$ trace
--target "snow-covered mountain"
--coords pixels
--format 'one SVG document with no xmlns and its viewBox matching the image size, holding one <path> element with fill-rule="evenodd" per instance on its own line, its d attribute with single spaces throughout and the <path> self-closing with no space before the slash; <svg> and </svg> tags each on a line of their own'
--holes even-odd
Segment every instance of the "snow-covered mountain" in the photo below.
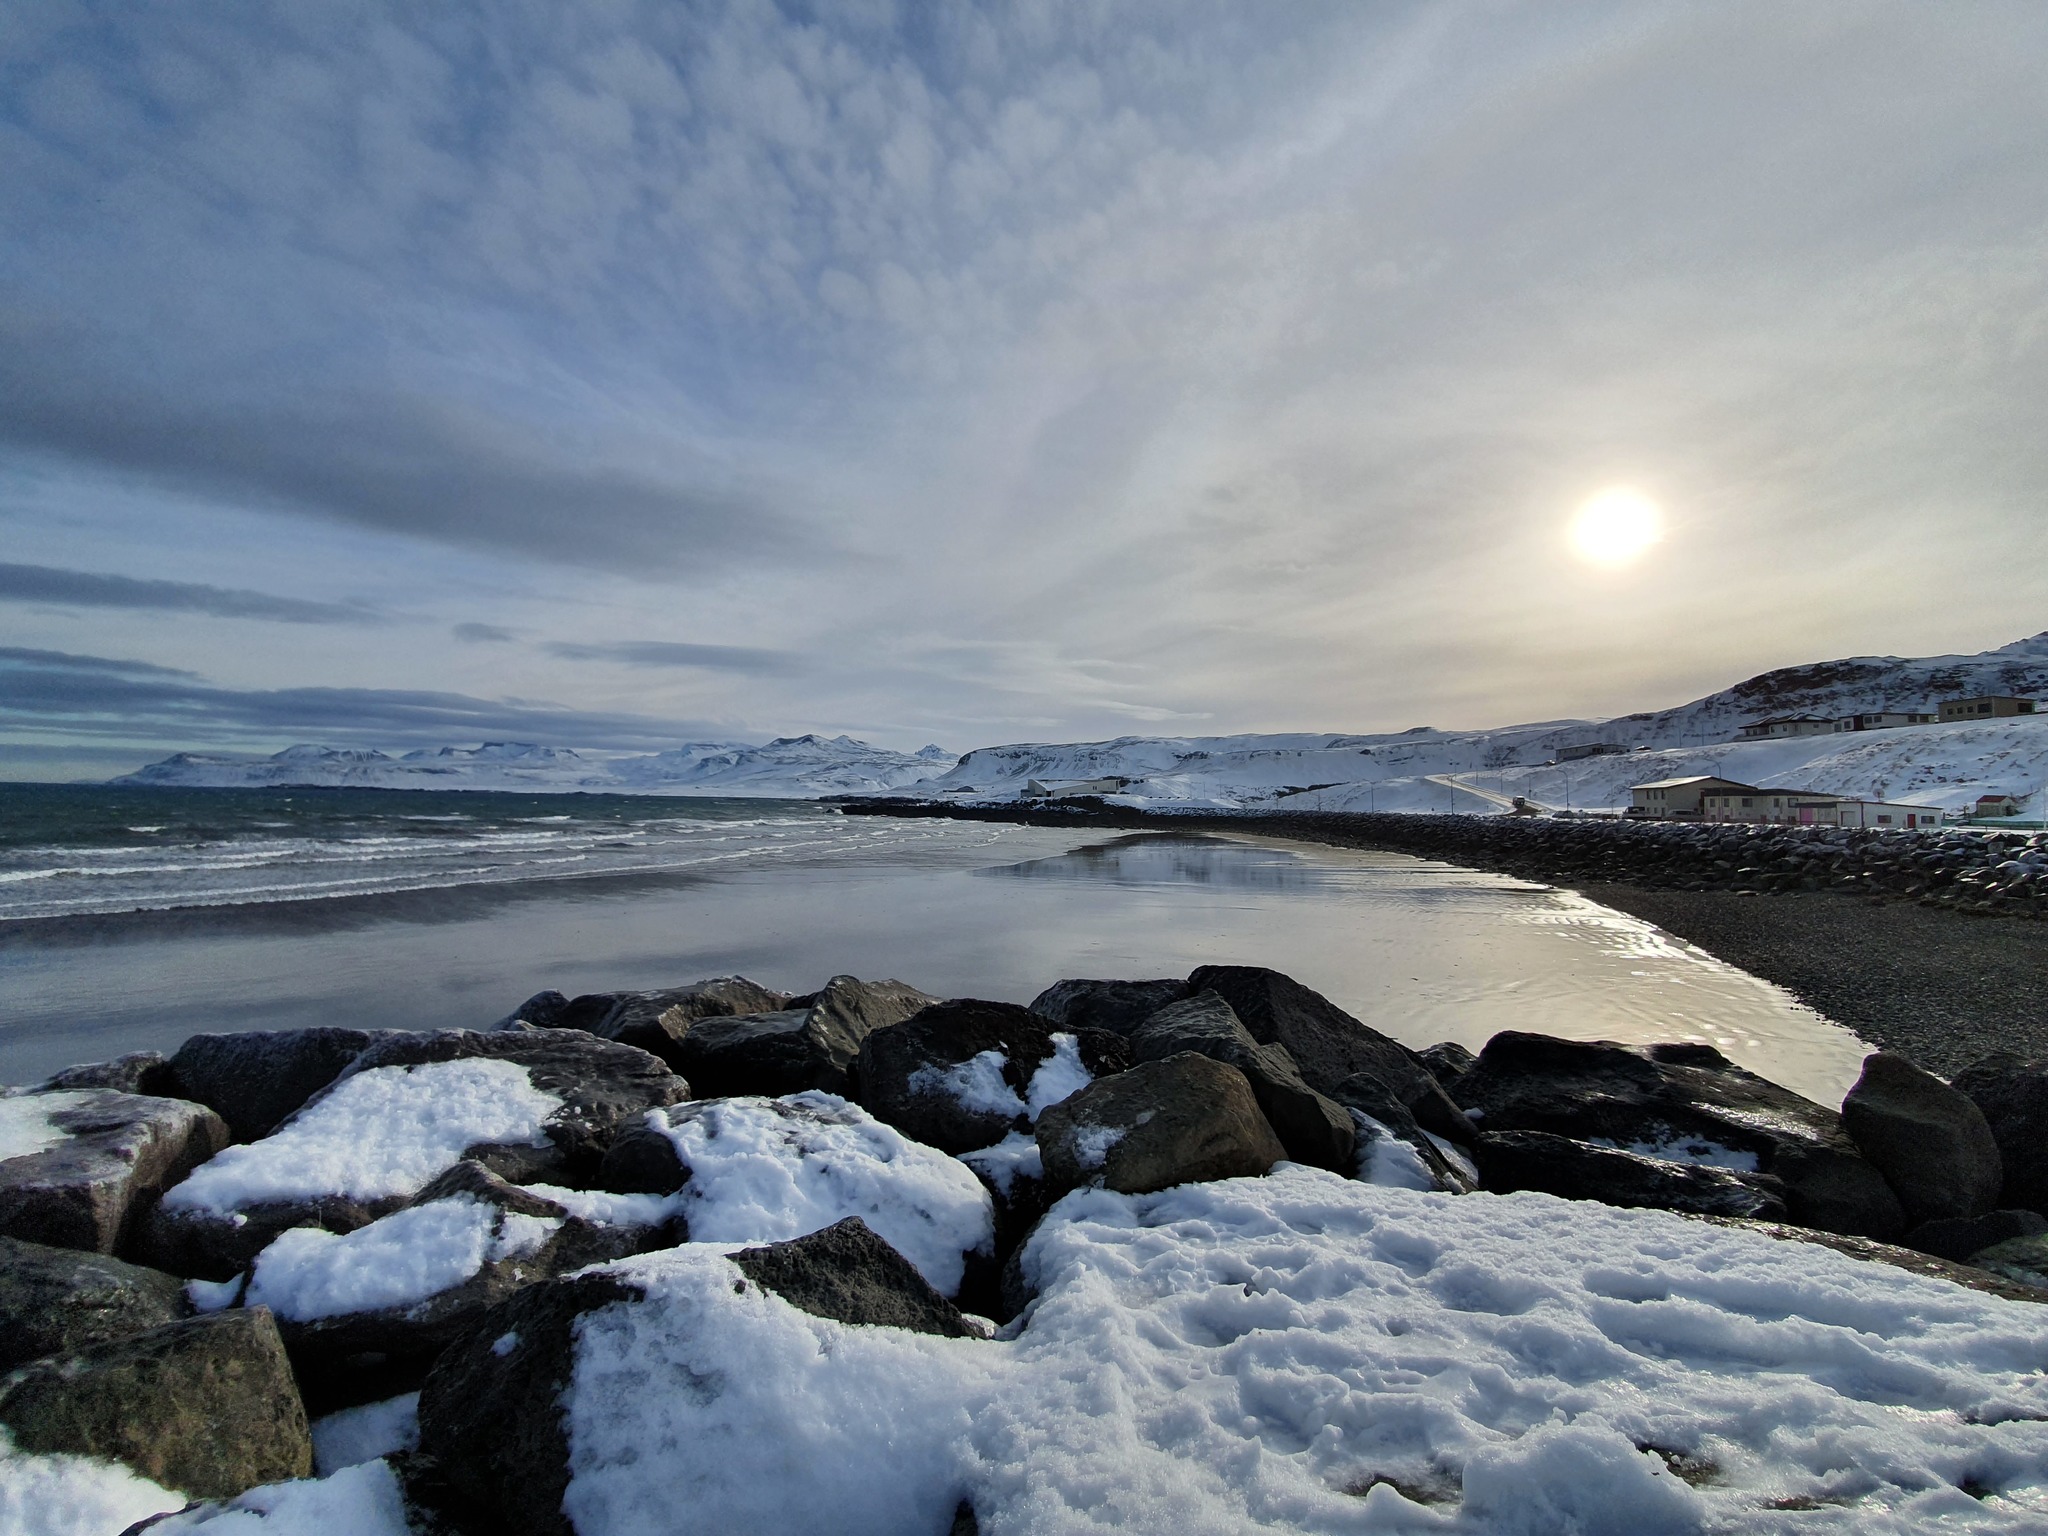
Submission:
<svg viewBox="0 0 2048 1536">
<path fill-rule="evenodd" d="M 978 749 L 920 790 L 967 798 L 1015 796 L 1032 780 L 1126 778 L 1122 803 L 1156 806 L 1493 811 L 1518 794 L 1540 804 L 1588 808 L 1626 806 L 1634 782 L 1712 772 L 1752 783 L 1872 797 L 1909 798 L 1955 810 L 1988 792 L 2038 796 L 2048 775 L 2048 716 L 1753 742 L 1733 741 L 1740 725 L 1773 714 L 1812 714 L 1831 718 L 1886 709 L 1932 712 L 1939 699 L 1978 694 L 2048 696 L 2048 632 L 1980 655 L 1925 658 L 1865 657 L 1778 669 L 1677 708 L 1598 721 L 1553 721 L 1464 733 L 1422 728 L 1386 735 L 1253 735 L 1177 738 L 1135 737 L 1081 744 L 1021 744 Z M 1561 748 L 1598 742 L 1647 749 L 1555 765 Z"/>
<path fill-rule="evenodd" d="M 527 743 L 486 743 L 481 746 L 422 749 L 394 757 L 373 749 L 298 745 L 263 759 L 181 753 L 117 779 L 115 783 L 178 787 L 261 787 L 310 786 L 700 795 L 807 798 L 846 793 L 880 793 L 918 783 L 952 766 L 954 756 L 932 745 L 913 755 L 882 749 L 843 735 L 831 739 L 806 734 L 757 746 L 728 742 L 693 743 L 656 754 L 607 758 Z"/>
</svg>

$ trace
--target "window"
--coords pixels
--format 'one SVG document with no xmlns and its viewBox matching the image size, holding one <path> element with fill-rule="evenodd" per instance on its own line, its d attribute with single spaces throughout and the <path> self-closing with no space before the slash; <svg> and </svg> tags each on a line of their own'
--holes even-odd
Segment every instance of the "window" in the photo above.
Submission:
<svg viewBox="0 0 2048 1536">
<path fill-rule="evenodd" d="M 1882 814 L 1876 817 L 1878 825 L 1889 825 L 1892 821 L 1891 815 Z"/>
</svg>

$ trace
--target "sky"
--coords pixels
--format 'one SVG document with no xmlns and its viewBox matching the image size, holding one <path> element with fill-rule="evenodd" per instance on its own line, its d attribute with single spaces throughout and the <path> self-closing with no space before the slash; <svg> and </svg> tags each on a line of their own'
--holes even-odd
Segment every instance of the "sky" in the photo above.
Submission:
<svg viewBox="0 0 2048 1536">
<path fill-rule="evenodd" d="M 2048 8 L 2037 4 L 1190 3 L 1174 0 L 494 4 L 37 4 L 0 7 L 0 778 L 99 776 L 178 749 L 263 752 L 303 740 L 394 749 L 510 738 L 605 752 L 823 731 L 903 748 L 1247 731 L 1479 727 L 1671 706 L 1770 667 L 1845 655 L 1975 652 L 2048 628 Z M 1579 507 L 1619 486 L 1656 505 L 1663 535 L 1630 562 L 1587 561 L 1567 535 Z"/>
</svg>

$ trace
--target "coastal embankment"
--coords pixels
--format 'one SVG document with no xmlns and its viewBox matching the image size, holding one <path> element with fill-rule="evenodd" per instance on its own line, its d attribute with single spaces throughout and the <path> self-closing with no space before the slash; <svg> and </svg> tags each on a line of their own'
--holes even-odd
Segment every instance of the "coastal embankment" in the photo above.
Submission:
<svg viewBox="0 0 2048 1536">
<path fill-rule="evenodd" d="M 1786 990 L 1864 1038 L 1948 1073 L 1993 1050 L 2048 1056 L 2048 863 L 2048 837 L 1956 827 L 1922 832 L 1557 818 L 1307 812 L 1149 812 L 1092 800 L 969 804 L 896 798 L 842 802 L 848 814 L 955 817 L 1131 829 L 1233 831 L 1329 845 L 1400 852 L 1564 886 L 1646 921 Z"/>
</svg>

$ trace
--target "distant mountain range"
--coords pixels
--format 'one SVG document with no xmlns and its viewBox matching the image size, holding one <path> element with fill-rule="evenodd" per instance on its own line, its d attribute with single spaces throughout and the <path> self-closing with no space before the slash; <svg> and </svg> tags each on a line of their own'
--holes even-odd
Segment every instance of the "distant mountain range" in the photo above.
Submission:
<svg viewBox="0 0 2048 1536">
<path fill-rule="evenodd" d="M 1599 721 L 1546 721 L 1477 732 L 1423 728 L 1385 734 L 1253 734 L 1217 737 L 1126 737 L 1091 743 L 1005 745 L 980 748 L 958 759 L 934 745 L 906 755 L 841 735 L 780 738 L 765 744 L 693 743 L 651 755 L 603 758 L 540 745 L 501 743 L 416 751 L 395 758 L 374 750 L 298 746 L 261 760 L 181 753 L 114 782 L 195 787 L 308 785 L 802 797 L 893 792 L 980 799 L 1013 797 L 1032 780 L 1120 778 L 1130 781 L 1119 798 L 1138 805 L 1490 810 L 1513 796 L 1580 807 L 1625 805 L 1629 783 L 1712 771 L 1753 783 L 1961 806 L 1982 792 L 2036 795 L 2048 773 L 2048 716 L 1757 742 L 1734 741 L 1740 725 L 1769 715 L 1808 714 L 1830 719 L 1883 710 L 1930 712 L 1942 698 L 1984 694 L 2048 697 L 2048 632 L 1976 656 L 1858 657 L 1773 670 L 1682 706 Z M 1621 745 L 1628 753 L 1554 766 L 1561 749 L 1597 743 Z"/>
<path fill-rule="evenodd" d="M 476 747 L 422 749 L 394 757 L 373 749 L 299 745 L 260 759 L 183 752 L 113 781 L 121 784 L 184 787 L 332 786 L 407 789 L 489 789 L 534 792 L 566 791 L 804 798 L 851 793 L 883 793 L 932 778 L 954 764 L 954 756 L 933 744 L 912 755 L 879 748 L 844 735 L 828 739 L 812 734 L 755 745 L 728 742 L 692 743 L 652 755 L 602 758 L 544 745 L 496 742 Z"/>
</svg>

